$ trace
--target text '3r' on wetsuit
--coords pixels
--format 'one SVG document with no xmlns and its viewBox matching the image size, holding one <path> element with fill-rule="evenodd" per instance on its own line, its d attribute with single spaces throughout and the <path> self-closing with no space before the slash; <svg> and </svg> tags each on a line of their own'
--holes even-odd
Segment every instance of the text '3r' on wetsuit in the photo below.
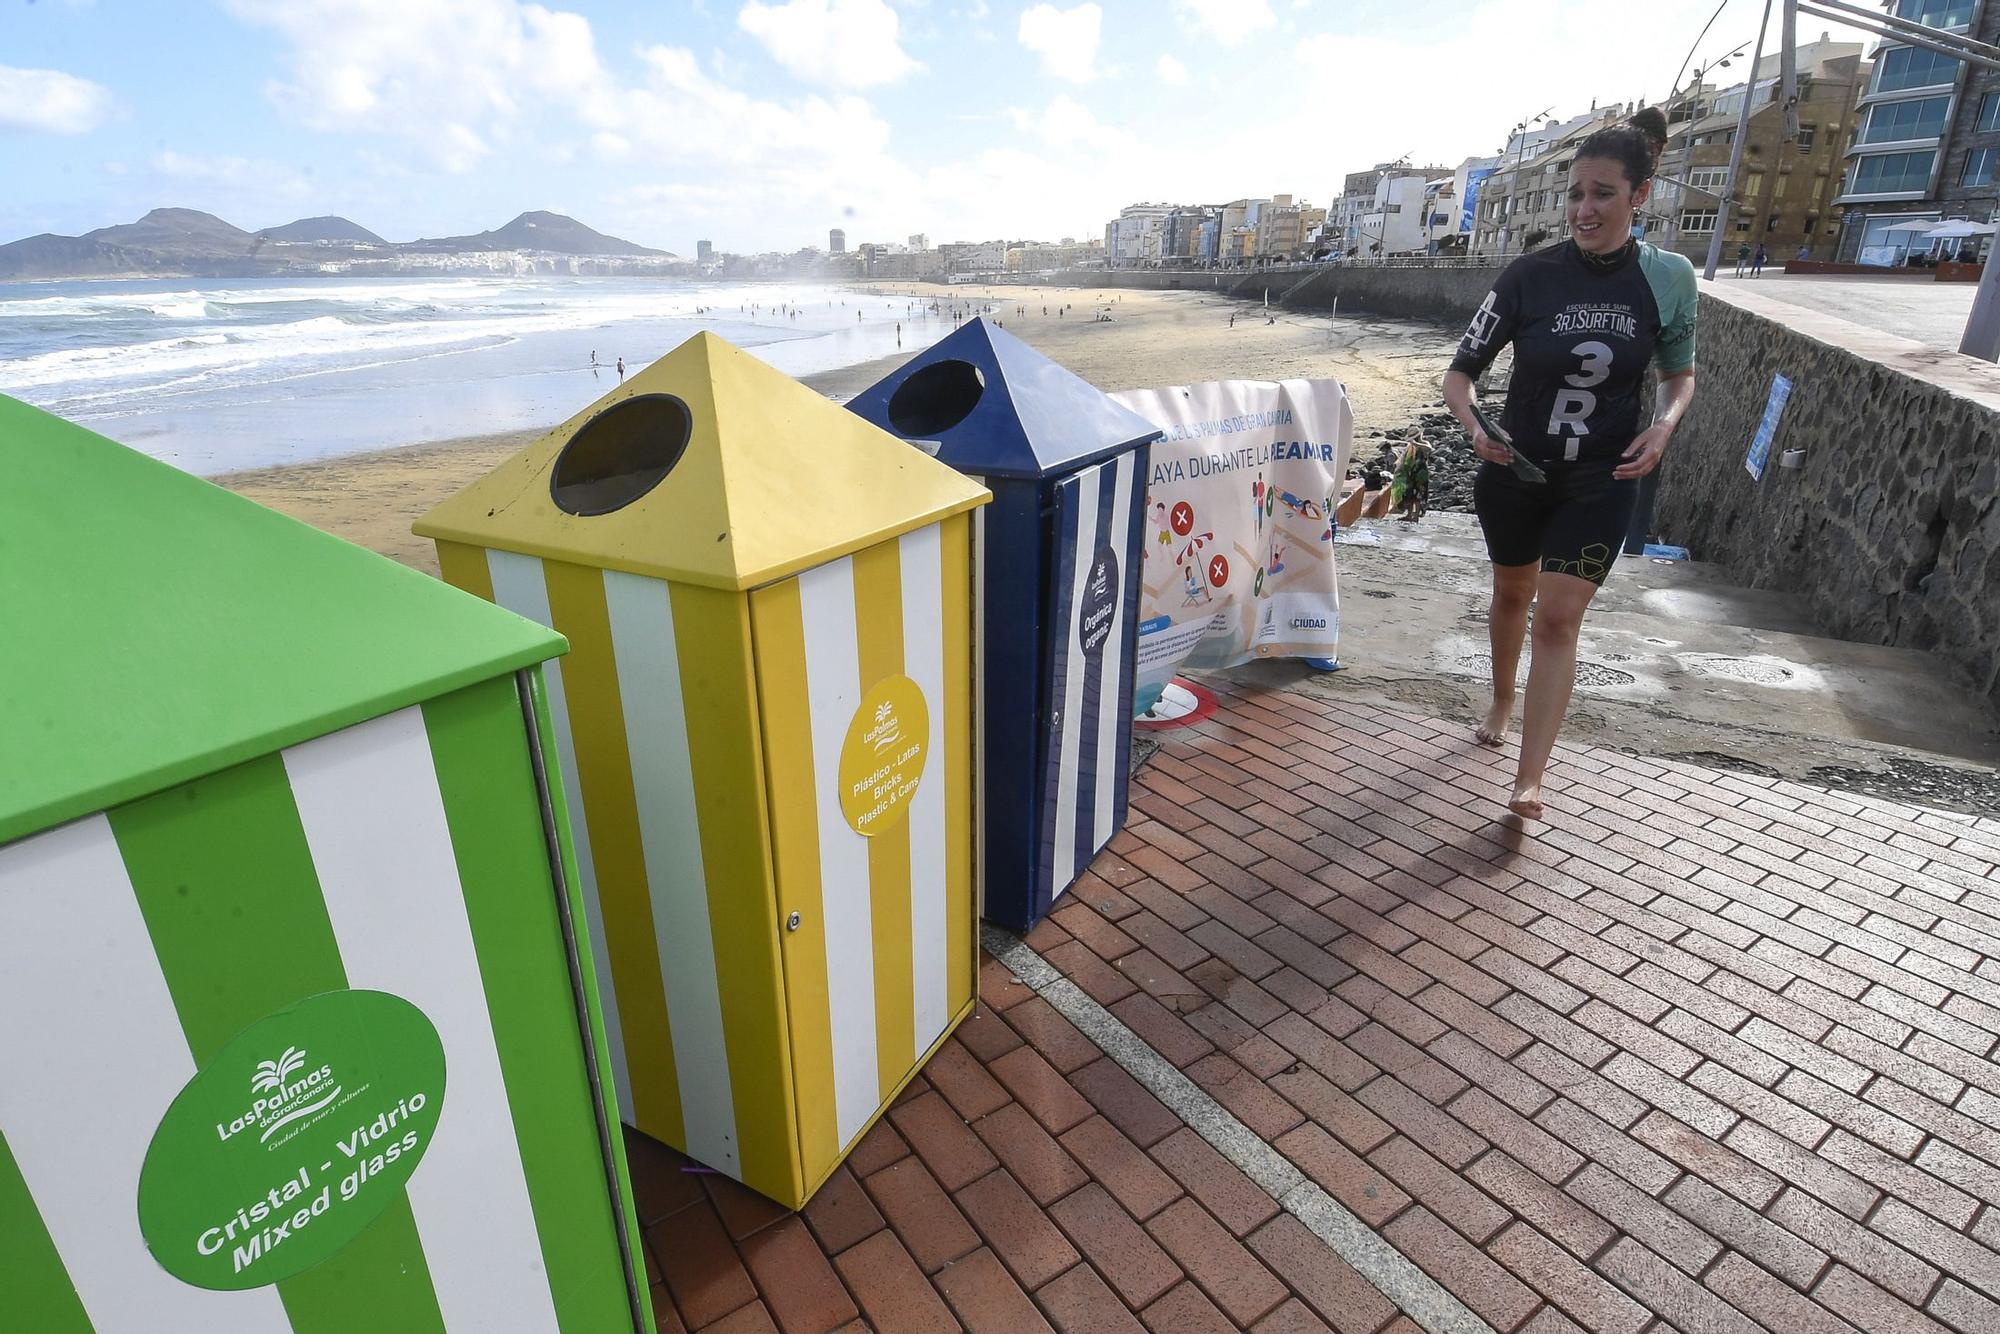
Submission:
<svg viewBox="0 0 2000 1334">
<path fill-rule="evenodd" d="M 1649 365 L 1656 361 L 1663 375 L 1688 370 L 1694 362 L 1697 291 L 1693 267 L 1686 257 L 1635 240 L 1611 256 L 1592 257 L 1571 241 L 1518 258 L 1503 271 L 1470 324 L 1450 367 L 1477 381 L 1503 346 L 1512 343 L 1515 357 L 1500 424 L 1519 448 L 1548 474 L 1546 484 L 1525 483 L 1506 466 L 1485 462 L 1475 478 L 1474 499 L 1492 562 L 1509 567 L 1539 562 L 1543 571 L 1572 574 L 1602 585 L 1623 543 L 1637 496 L 1638 480 L 1613 478 L 1623 452 L 1640 432 L 1641 391 Z"/>
</svg>

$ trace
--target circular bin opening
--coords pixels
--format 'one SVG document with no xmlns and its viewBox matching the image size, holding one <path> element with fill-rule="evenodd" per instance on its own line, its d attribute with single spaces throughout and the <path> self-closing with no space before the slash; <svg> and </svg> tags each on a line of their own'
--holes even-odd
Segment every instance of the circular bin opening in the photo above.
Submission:
<svg viewBox="0 0 2000 1334">
<path fill-rule="evenodd" d="M 587 421 L 557 456 L 551 476 L 552 500 L 564 512 L 581 516 L 603 515 L 622 509 L 651 491 L 678 463 L 692 434 L 692 416 L 685 402 L 671 395 L 649 393 L 622 400 Z"/>
<path fill-rule="evenodd" d="M 937 436 L 962 422 L 976 406 L 984 392 L 984 378 L 979 368 L 969 362 L 955 359 L 932 363 L 913 373 L 892 395 L 886 411 L 891 425 L 900 436 L 925 438 Z"/>
</svg>

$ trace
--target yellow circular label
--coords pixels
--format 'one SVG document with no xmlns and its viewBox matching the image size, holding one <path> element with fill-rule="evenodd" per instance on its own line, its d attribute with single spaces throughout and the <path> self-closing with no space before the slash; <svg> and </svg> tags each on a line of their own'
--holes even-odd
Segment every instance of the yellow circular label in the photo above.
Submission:
<svg viewBox="0 0 2000 1334">
<path fill-rule="evenodd" d="M 845 818 L 857 833 L 869 838 L 895 826 L 921 782 L 928 756 L 930 728 L 927 704 L 918 685 L 908 676 L 896 675 L 882 679 L 866 692 L 847 732 L 839 763 L 840 803 Z"/>
</svg>

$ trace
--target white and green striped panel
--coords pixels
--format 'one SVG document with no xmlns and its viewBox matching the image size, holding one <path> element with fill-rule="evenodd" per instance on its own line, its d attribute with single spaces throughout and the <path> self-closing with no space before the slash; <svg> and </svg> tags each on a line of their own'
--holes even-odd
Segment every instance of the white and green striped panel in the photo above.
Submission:
<svg viewBox="0 0 2000 1334">
<path fill-rule="evenodd" d="M 0 848 L 0 1009 L 18 1019 L 0 1024 L 0 1232 L 10 1251 L 0 1270 L 0 1309 L 39 1332 L 140 1330 L 155 1334 L 630 1330 L 631 1320 L 516 687 L 505 678 L 387 716 Z M 436 1138 L 399 1198 L 331 1260 L 268 1288 L 224 1294 L 184 1285 L 155 1264 L 137 1229 L 135 1198 L 140 1165 L 158 1119 L 185 1082 L 242 1027 L 307 996 L 348 987 L 391 991 L 423 1009 L 444 1040 L 447 1088 Z"/>
</svg>

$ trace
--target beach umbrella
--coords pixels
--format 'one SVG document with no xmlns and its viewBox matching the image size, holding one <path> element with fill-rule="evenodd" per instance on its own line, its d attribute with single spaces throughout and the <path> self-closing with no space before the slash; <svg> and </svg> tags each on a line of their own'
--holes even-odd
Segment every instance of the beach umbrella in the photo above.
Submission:
<svg viewBox="0 0 2000 1334">
<path fill-rule="evenodd" d="M 1938 224 L 1935 219 L 1920 219 L 1889 225 L 1881 230 L 1885 232 L 1915 232 L 1931 234 L 1931 229 Z"/>
<path fill-rule="evenodd" d="M 1963 219 L 1951 219 L 1935 225 L 1925 232 L 1925 236 L 1930 239 L 1953 239 L 1994 235 L 1996 230 L 1993 224 L 1976 222 Z"/>
</svg>

